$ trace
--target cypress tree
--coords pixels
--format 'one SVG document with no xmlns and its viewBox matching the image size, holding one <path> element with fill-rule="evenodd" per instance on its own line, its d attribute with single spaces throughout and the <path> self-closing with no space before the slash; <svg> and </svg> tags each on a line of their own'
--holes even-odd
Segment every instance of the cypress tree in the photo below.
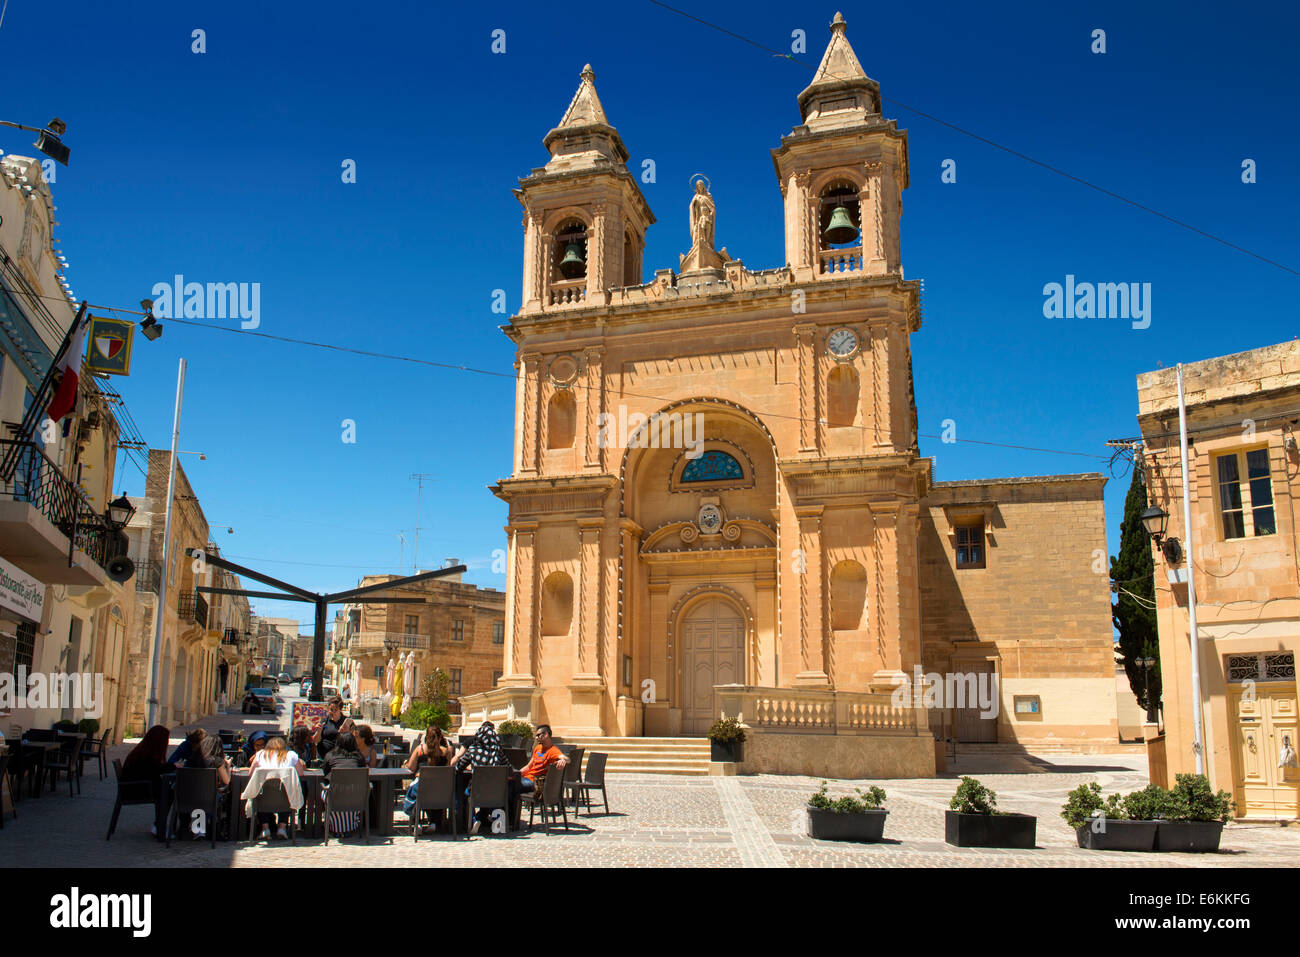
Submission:
<svg viewBox="0 0 1300 957">
<path fill-rule="evenodd" d="M 1154 565 L 1149 537 L 1139 517 L 1147 505 L 1146 489 L 1141 469 L 1135 465 L 1124 508 L 1119 555 L 1111 557 L 1111 580 L 1116 599 L 1112 609 L 1113 621 L 1119 636 L 1115 648 L 1118 661 L 1123 663 L 1131 688 L 1142 708 L 1159 707 L 1161 700 L 1161 675 L 1156 617 L 1154 607 Z M 1147 675 L 1136 659 L 1149 657 L 1157 659 L 1150 676 L 1151 703 L 1146 702 Z"/>
</svg>

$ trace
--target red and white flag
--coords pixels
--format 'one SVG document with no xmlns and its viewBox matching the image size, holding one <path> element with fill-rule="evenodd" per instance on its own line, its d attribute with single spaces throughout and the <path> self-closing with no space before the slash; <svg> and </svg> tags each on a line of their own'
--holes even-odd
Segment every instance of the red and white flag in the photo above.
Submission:
<svg viewBox="0 0 1300 957">
<path fill-rule="evenodd" d="M 78 383 L 86 341 L 86 336 L 89 324 L 89 316 L 84 316 L 73 335 L 70 346 L 57 367 L 60 374 L 58 385 L 46 412 L 50 419 L 57 422 L 67 415 L 74 409 L 78 392 Z"/>
</svg>

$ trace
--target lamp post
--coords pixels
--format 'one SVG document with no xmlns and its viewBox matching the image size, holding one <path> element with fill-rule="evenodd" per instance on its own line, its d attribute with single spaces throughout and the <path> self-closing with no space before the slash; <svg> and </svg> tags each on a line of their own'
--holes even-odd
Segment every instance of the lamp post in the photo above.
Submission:
<svg viewBox="0 0 1300 957">
<path fill-rule="evenodd" d="M 1151 657 L 1136 658 L 1136 663 L 1144 669 L 1145 688 L 1144 697 L 1147 705 L 1147 722 L 1153 724 L 1158 723 L 1156 704 L 1151 700 L 1150 687 L 1150 679 L 1152 670 L 1157 660 Z"/>
</svg>

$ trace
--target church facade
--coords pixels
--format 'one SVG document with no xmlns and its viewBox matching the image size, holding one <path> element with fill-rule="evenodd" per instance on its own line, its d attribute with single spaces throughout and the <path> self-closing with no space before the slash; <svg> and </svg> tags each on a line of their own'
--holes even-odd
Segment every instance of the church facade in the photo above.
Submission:
<svg viewBox="0 0 1300 957">
<path fill-rule="evenodd" d="M 655 217 L 626 164 L 630 154 L 604 112 L 589 66 L 560 124 L 544 137 L 551 159 L 519 182 L 524 231 L 523 304 L 504 330 L 517 347 L 514 470 L 491 490 L 509 505 L 505 661 L 497 689 L 464 700 L 465 718 L 525 716 L 570 736 L 701 736 L 722 713 L 736 715 L 753 730 L 749 753 L 766 769 L 781 770 L 782 741 L 790 734 L 817 734 L 841 749 L 893 754 L 889 761 L 853 765 L 877 773 L 933 774 L 935 738 L 1115 740 L 1115 702 L 1107 576 L 1096 572 L 1095 551 L 1106 551 L 1100 474 L 937 484 L 918 446 L 910 340 L 921 324 L 920 283 L 903 275 L 898 221 L 909 174 L 906 132 L 881 115 L 880 86 L 864 73 L 838 13 L 816 78 L 798 97 L 801 120 L 771 154 L 784 203 L 785 265 L 753 270 L 718 246 L 719 215 L 703 176 L 688 201 L 691 246 L 674 268 L 643 277 L 640 252 Z M 991 707 L 922 696 L 953 669 L 996 678 Z M 1018 698 L 1036 698 L 1033 716 Z"/>
</svg>

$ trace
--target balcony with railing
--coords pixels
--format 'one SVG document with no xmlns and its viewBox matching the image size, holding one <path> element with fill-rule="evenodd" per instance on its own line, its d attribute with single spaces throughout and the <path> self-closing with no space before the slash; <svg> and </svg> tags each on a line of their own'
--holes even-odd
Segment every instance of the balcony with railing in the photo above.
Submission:
<svg viewBox="0 0 1300 957">
<path fill-rule="evenodd" d="M 861 246 L 851 248 L 823 249 L 819 251 L 820 274 L 824 276 L 852 273 L 860 273 L 864 268 L 864 252 Z"/>
<path fill-rule="evenodd" d="M 108 579 L 102 567 L 120 545 L 121 535 L 93 507 L 85 495 L 34 442 L 0 439 L 0 460 L 13 469 L 9 479 L 0 481 L 0 554 L 46 584 L 105 585 Z"/>
<path fill-rule="evenodd" d="M 141 561 L 136 563 L 134 576 L 136 591 L 157 595 L 161 584 L 161 564 L 156 561 Z"/>
<path fill-rule="evenodd" d="M 403 651 L 415 650 L 420 651 L 427 650 L 430 646 L 430 636 L 426 634 L 416 634 L 370 631 L 362 631 L 351 636 L 348 650 L 354 654 Z"/>
<path fill-rule="evenodd" d="M 178 601 L 178 617 L 183 621 L 191 621 L 203 628 L 207 628 L 208 608 L 208 602 L 196 591 L 180 594 Z"/>
</svg>

